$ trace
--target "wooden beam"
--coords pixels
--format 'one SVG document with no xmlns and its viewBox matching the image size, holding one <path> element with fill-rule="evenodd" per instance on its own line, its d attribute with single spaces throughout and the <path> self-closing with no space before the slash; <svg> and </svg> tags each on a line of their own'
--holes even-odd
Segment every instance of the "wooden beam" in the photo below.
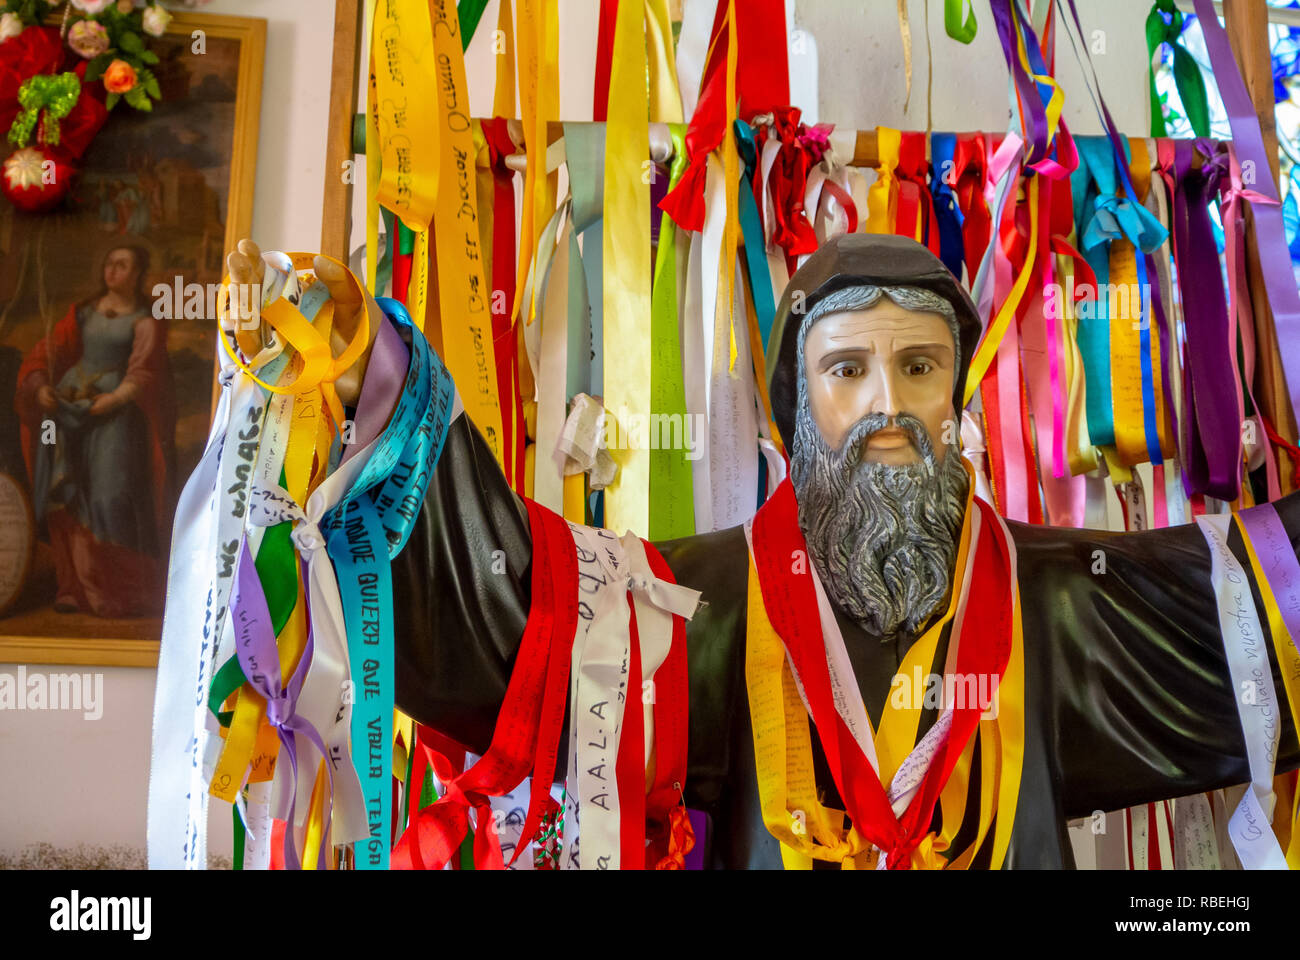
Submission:
<svg viewBox="0 0 1300 960">
<path fill-rule="evenodd" d="M 323 193 L 320 252 L 347 263 L 352 227 L 352 173 L 344 177 L 345 163 L 353 162 L 353 118 L 356 113 L 358 86 L 360 76 L 363 3 L 359 0 L 335 0 L 335 14 L 329 113 Z"/>
<path fill-rule="evenodd" d="M 1268 32 L 1269 9 L 1265 0 L 1229 0 L 1224 6 L 1225 30 L 1255 109 L 1261 128 L 1275 184 L 1279 176 L 1278 143 L 1275 120 L 1271 55 Z"/>
</svg>

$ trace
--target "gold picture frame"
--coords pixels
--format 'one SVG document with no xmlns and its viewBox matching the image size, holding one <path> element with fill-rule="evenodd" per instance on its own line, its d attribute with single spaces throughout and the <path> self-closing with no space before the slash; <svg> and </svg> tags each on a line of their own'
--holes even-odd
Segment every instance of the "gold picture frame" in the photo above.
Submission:
<svg viewBox="0 0 1300 960">
<path fill-rule="evenodd" d="M 266 19 L 176 11 L 159 45 L 189 43 L 191 53 L 215 49 L 222 67 L 209 69 L 210 60 L 201 63 L 204 83 L 186 91 L 186 99 L 226 97 L 209 115 L 223 117 L 218 134 L 225 129 L 230 113 L 228 87 L 233 86 L 233 127 L 228 138 L 214 134 L 210 141 L 221 146 L 220 163 L 230 171 L 225 183 L 207 191 L 219 212 L 224 200 L 224 229 L 203 234 L 202 255 L 196 258 L 196 281 L 212 282 L 215 255 L 216 278 L 219 282 L 223 254 L 251 232 L 267 24 Z M 162 615 L 142 617 L 105 617 L 91 624 L 92 614 L 79 615 L 76 629 L 59 629 L 60 615 L 50 606 L 12 612 L 0 618 L 0 662 L 142 667 L 157 666 Z M 215 390 L 215 370 L 212 365 L 215 345 L 215 318 L 204 368 L 212 373 L 213 390 L 194 391 L 192 380 L 176 375 L 178 399 L 184 391 L 188 407 L 202 404 L 202 416 L 192 408 L 184 421 L 187 458 L 177 455 L 167 516 L 174 510 L 175 498 L 196 461 L 195 440 L 201 431 L 197 449 L 200 454 L 211 415 L 210 398 Z M 109 189 L 97 182 L 100 224 L 111 233 L 114 202 L 105 202 Z M 174 109 L 168 114 L 177 136 L 204 138 L 206 133 L 178 120 Z M 17 224 L 9 223 L 10 237 L 3 236 L 4 224 L 0 223 L 0 251 L 13 242 L 15 229 L 35 229 L 31 217 Z M 94 179 L 94 143 L 86 154 L 82 180 L 75 192 Z M 103 138 L 130 108 L 121 103 L 98 136 Z M 128 121 L 144 125 L 168 112 L 164 109 Z M 121 232 L 136 231 L 136 212 L 122 222 Z M 2 415 L 10 415 L 13 396 L 0 398 L 5 405 Z M 232 57 L 227 41 L 238 42 L 238 55 Z M 148 207 L 146 200 L 134 199 L 134 210 Z M 179 455 L 182 447 L 178 421 L 176 449 Z M 164 279 L 151 270 L 149 283 Z M 95 205 L 93 198 L 81 205 L 87 211 Z M 161 561 L 166 570 L 165 544 Z M 100 248 L 110 242 L 100 236 Z M 188 355 L 190 369 L 195 368 L 192 356 Z M 94 225 L 94 214 L 87 214 L 88 221 Z M 0 288 L 0 306 L 5 292 Z M 169 335 L 167 350 L 173 349 Z M 156 135 L 150 142 L 161 142 Z"/>
</svg>

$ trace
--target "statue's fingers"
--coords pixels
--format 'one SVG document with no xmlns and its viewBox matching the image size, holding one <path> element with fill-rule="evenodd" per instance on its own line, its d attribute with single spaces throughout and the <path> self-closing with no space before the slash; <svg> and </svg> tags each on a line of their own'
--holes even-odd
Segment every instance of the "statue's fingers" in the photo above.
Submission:
<svg viewBox="0 0 1300 960">
<path fill-rule="evenodd" d="M 339 264 L 318 254 L 313 261 L 313 267 L 316 277 L 324 283 L 335 304 L 335 323 L 350 336 L 356 325 L 355 321 L 364 302 L 362 294 L 357 285 L 353 283 L 349 272 Z"/>
<path fill-rule="evenodd" d="M 262 258 L 260 249 L 256 243 L 249 238 L 245 238 L 237 244 L 237 249 L 251 262 L 253 269 L 253 275 L 250 279 L 259 282 L 263 279 L 265 272 L 265 263 Z"/>
</svg>

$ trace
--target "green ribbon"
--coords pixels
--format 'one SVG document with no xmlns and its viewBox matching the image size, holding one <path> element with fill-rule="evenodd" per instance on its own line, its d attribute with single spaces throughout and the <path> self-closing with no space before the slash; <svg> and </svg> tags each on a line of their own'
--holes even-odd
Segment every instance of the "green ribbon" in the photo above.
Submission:
<svg viewBox="0 0 1300 960">
<path fill-rule="evenodd" d="M 1184 15 L 1174 4 L 1173 0 L 1156 0 L 1149 13 L 1145 25 L 1148 49 L 1148 63 L 1151 116 L 1151 137 L 1168 137 L 1155 77 L 1155 53 L 1162 44 L 1169 44 L 1173 53 L 1173 71 L 1177 90 L 1191 126 L 1197 137 L 1210 137 L 1209 111 L 1205 86 L 1200 68 L 1193 56 L 1178 42 L 1184 26 Z M 1167 23 L 1163 15 L 1168 15 L 1170 19 Z"/>
<path fill-rule="evenodd" d="M 57 145 L 60 139 L 59 121 L 70 113 L 81 95 L 81 81 L 74 72 L 66 72 L 58 75 L 36 75 L 25 80 L 19 88 L 18 99 L 21 109 L 14 120 L 8 133 L 8 140 L 20 147 L 27 146 L 41 112 L 45 112 L 41 134 L 41 143 Z"/>
<path fill-rule="evenodd" d="M 976 34 L 977 26 L 973 8 L 973 4 L 966 6 L 968 0 L 945 0 L 944 20 L 946 33 L 953 39 L 965 44 L 971 43 Z M 965 7 L 966 15 L 963 21 L 963 7 Z"/>
<path fill-rule="evenodd" d="M 649 540 L 659 541 L 688 536 L 695 534 L 692 461 L 686 458 L 685 439 L 689 423 L 686 408 L 677 309 L 676 226 L 666 213 L 661 213 L 658 242 L 653 275 L 651 331 L 652 368 L 651 373 L 651 415 L 666 415 L 667 427 L 660 426 L 658 447 L 651 450 L 649 485 L 650 497 Z M 669 130 L 675 149 L 670 170 L 670 190 L 676 186 L 687 166 L 684 124 L 672 124 Z M 675 439 L 679 436 L 672 425 L 678 422 L 681 426 L 682 449 L 666 449 L 665 438 Z"/>
<path fill-rule="evenodd" d="M 461 0 L 457 6 L 457 14 L 462 43 L 462 51 L 467 50 L 487 5 L 488 0 Z"/>
</svg>

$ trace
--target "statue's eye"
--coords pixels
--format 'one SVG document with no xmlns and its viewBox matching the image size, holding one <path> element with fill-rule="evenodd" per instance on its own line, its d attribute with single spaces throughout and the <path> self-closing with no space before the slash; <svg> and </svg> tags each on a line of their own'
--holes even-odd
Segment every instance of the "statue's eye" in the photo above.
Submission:
<svg viewBox="0 0 1300 960">
<path fill-rule="evenodd" d="M 861 376 L 863 372 L 861 364 L 854 362 L 844 362 L 833 367 L 831 371 L 832 376 L 843 378 L 855 378 Z"/>
<path fill-rule="evenodd" d="M 907 373 L 911 376 L 923 376 L 929 373 L 933 369 L 931 365 L 928 361 L 920 360 L 909 361 L 906 367 Z"/>
</svg>

